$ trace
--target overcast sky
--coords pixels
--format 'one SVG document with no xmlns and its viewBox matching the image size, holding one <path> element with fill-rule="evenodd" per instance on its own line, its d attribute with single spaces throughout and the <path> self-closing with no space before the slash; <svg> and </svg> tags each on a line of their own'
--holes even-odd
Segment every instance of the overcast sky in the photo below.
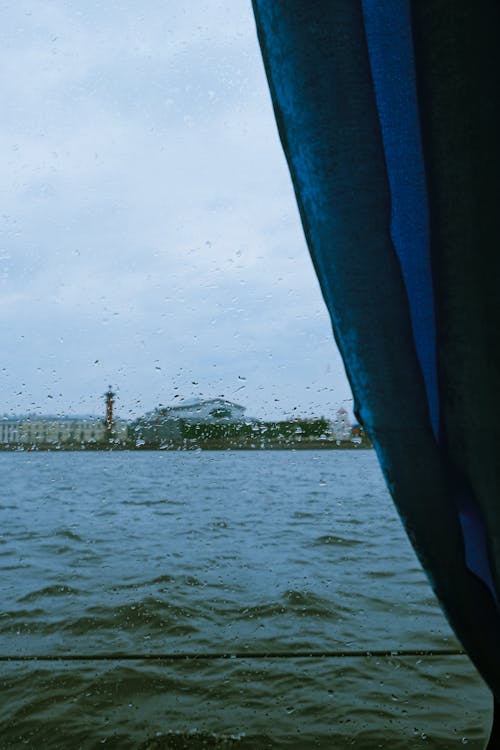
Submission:
<svg viewBox="0 0 500 750">
<path fill-rule="evenodd" d="M 0 244 L 1 322 L 0 413 L 99 413 L 108 383 L 118 391 L 118 412 L 123 418 L 184 399 L 222 396 L 245 406 L 249 415 L 274 418 L 291 414 L 332 416 L 340 405 L 350 408 L 350 393 L 303 237 L 286 164 L 279 143 L 255 33 L 250 0 L 147 0 L 105 0 L 19 0 L 2 4 L 0 67 L 2 118 L 0 126 L 2 217 Z"/>
</svg>

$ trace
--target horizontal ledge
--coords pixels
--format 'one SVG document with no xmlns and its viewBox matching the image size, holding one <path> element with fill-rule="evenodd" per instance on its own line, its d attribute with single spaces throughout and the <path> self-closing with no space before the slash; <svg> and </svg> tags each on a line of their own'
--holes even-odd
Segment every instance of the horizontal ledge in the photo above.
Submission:
<svg viewBox="0 0 500 750">
<path fill-rule="evenodd" d="M 465 655 L 465 651 L 458 649 L 401 649 L 399 650 L 350 650 L 336 651 L 242 652 L 175 653 L 109 653 L 48 655 L 44 654 L 4 655 L 0 654 L 0 662 L 25 662 L 104 661 L 179 661 L 228 660 L 317 659 L 392 657 L 432 657 Z"/>
</svg>

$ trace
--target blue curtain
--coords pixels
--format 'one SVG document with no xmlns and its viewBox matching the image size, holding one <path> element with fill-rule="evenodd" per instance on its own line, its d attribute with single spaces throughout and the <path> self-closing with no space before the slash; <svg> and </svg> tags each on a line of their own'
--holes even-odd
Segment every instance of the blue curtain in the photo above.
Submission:
<svg viewBox="0 0 500 750">
<path fill-rule="evenodd" d="M 253 0 L 256 24 L 280 136 L 291 174 L 306 238 L 354 395 L 356 414 L 373 440 L 388 485 L 409 536 L 452 627 L 493 692 L 500 699 L 500 458 L 498 406 L 499 399 L 500 265 L 500 105 L 500 2 L 487 0 Z"/>
</svg>

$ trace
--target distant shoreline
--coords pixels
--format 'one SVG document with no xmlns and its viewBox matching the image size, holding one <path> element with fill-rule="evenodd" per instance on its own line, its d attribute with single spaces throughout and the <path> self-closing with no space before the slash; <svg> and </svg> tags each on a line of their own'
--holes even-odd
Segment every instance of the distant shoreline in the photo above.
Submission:
<svg viewBox="0 0 500 750">
<path fill-rule="evenodd" d="M 87 418 L 77 421 L 68 418 L 30 417 L 7 420 L 1 423 L 0 451 L 46 452 L 59 451 L 164 450 L 172 451 L 187 450 L 349 450 L 371 448 L 372 444 L 361 425 L 350 425 L 344 419 L 346 412 L 341 410 L 338 422 L 331 422 L 324 417 L 287 419 L 278 421 L 236 420 L 232 418 L 230 408 L 244 411 L 243 407 L 219 400 L 212 400 L 204 405 L 211 412 L 199 414 L 188 411 L 185 417 L 171 418 L 172 409 L 158 409 L 142 418 L 127 423 L 120 420 L 101 422 Z"/>
<path fill-rule="evenodd" d="M 269 443 L 265 445 L 247 444 L 222 444 L 214 442 L 164 445 L 159 446 L 146 444 L 139 446 L 125 443 L 98 445 L 71 445 L 65 444 L 45 446 L 41 445 L 17 445 L 9 444 L 0 446 L 0 452 L 17 453 L 39 453 L 82 452 L 101 452 L 126 451 L 135 452 L 210 451 L 243 451 L 324 450 L 346 450 L 350 451 L 373 450 L 372 444 L 356 444 L 351 441 L 307 441 L 290 444 Z"/>
</svg>

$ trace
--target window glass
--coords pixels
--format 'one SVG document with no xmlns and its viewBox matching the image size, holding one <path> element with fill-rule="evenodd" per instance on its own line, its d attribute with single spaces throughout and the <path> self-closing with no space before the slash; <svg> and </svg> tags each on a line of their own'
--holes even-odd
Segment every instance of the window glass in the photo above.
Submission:
<svg viewBox="0 0 500 750">
<path fill-rule="evenodd" d="M 2 169 L 0 433 L 0 568 L 3 592 L 0 619 L 1 747 L 246 748 L 359 746 L 420 747 L 428 739 L 478 742 L 483 734 L 485 693 L 464 657 L 348 656 L 354 652 L 457 648 L 400 527 L 367 437 L 355 422 L 349 390 L 304 241 L 292 189 L 276 131 L 249 3 L 245 0 L 157 2 L 58 0 L 5 5 L 1 38 L 2 116 L 0 126 Z"/>
</svg>

